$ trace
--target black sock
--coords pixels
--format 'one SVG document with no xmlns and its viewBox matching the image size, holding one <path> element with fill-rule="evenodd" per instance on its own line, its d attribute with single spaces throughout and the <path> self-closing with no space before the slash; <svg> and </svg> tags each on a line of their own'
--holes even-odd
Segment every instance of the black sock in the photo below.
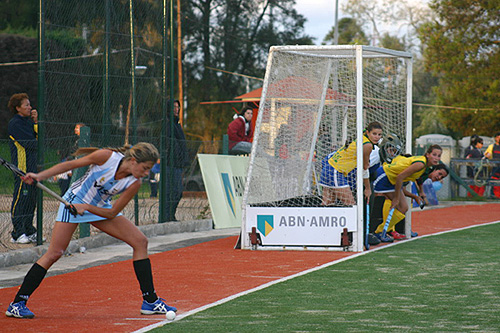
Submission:
<svg viewBox="0 0 500 333">
<path fill-rule="evenodd" d="M 15 297 L 14 302 L 15 303 L 23 300 L 27 302 L 32 293 L 36 290 L 41 283 L 47 272 L 47 270 L 38 264 L 36 262 L 31 268 L 26 275 L 22 284 L 18 292 Z"/>
<path fill-rule="evenodd" d="M 141 259 L 142 260 L 133 261 L 133 264 L 136 276 L 140 285 L 140 288 L 142 292 L 143 299 L 150 303 L 155 302 L 158 298 L 155 292 L 153 281 L 151 265 L 149 258 Z"/>
<path fill-rule="evenodd" d="M 370 207 L 370 214 L 371 212 L 370 221 L 369 232 L 372 233 L 376 230 L 379 224 L 385 222 L 384 220 L 383 222 L 383 206 L 385 201 L 385 197 L 383 196 L 375 196 L 372 207 Z"/>
</svg>

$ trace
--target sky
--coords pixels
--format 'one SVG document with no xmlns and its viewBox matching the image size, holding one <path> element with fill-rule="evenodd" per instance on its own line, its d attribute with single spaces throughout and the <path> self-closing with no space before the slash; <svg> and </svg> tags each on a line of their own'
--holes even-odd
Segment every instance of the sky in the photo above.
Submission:
<svg viewBox="0 0 500 333">
<path fill-rule="evenodd" d="M 329 31 L 335 24 L 335 0 L 296 0 L 296 5 L 295 7 L 298 13 L 301 14 L 307 18 L 307 22 L 305 24 L 305 30 L 306 34 L 316 37 L 315 43 L 320 44 Z M 339 11 L 338 19 L 342 19 L 341 13 Z M 339 8 L 341 3 L 339 0 Z"/>
<path fill-rule="evenodd" d="M 315 44 L 319 45 L 330 30 L 331 30 L 335 23 L 335 0 L 296 0 L 296 4 L 295 8 L 299 14 L 301 14 L 306 17 L 307 21 L 305 24 L 305 33 L 316 38 L 315 40 Z M 398 34 L 398 26 L 387 26 L 379 23 L 378 28 L 381 33 L 385 31 L 394 32 Z M 342 12 L 341 7 L 349 0 L 338 0 L 339 9 L 338 20 L 345 16 Z M 421 5 L 427 4 L 428 0 L 406 0 L 406 2 Z"/>
</svg>

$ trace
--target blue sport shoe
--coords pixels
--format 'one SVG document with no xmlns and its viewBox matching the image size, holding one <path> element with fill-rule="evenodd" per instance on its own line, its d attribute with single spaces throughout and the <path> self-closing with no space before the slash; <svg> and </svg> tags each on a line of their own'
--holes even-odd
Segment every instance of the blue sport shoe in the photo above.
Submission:
<svg viewBox="0 0 500 333">
<path fill-rule="evenodd" d="M 33 312 L 32 312 L 27 308 L 26 303 L 25 301 L 20 301 L 16 303 L 10 303 L 10 304 L 5 314 L 9 317 L 23 318 L 27 318 L 31 319 L 35 316 Z"/>
<path fill-rule="evenodd" d="M 169 311 L 172 311 L 177 312 L 177 308 L 169 306 L 165 303 L 165 299 L 161 298 L 158 298 L 154 303 L 150 303 L 145 300 L 143 301 L 141 309 L 141 314 L 148 314 L 146 315 L 155 314 L 165 314 Z"/>
<path fill-rule="evenodd" d="M 394 239 L 388 235 L 386 234 L 384 237 L 383 233 L 374 233 L 374 234 L 381 242 L 390 243 L 394 241 Z"/>
<path fill-rule="evenodd" d="M 416 232 L 411 231 L 411 237 L 417 237 L 418 235 L 418 233 Z"/>
</svg>

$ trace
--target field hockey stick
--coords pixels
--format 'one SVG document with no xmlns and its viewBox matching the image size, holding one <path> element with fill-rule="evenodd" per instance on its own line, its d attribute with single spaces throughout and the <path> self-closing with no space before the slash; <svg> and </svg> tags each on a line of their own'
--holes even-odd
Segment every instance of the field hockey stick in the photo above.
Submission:
<svg viewBox="0 0 500 333">
<path fill-rule="evenodd" d="M 53 197 L 65 205 L 72 215 L 77 216 L 77 211 L 75 207 L 67 201 L 41 183 L 35 180 L 33 180 L 33 184 Z M 20 177 L 25 177 L 26 173 L 19 169 L 14 165 L 8 162 L 2 158 L 0 156 L 0 162 L 4 167 L 8 169 L 16 175 Z"/>
<path fill-rule="evenodd" d="M 365 247 L 368 251 L 370 248 L 370 246 L 368 240 L 369 229 L 370 219 L 370 207 L 369 203 L 367 203 L 366 210 L 366 224 L 365 241 Z"/>
<path fill-rule="evenodd" d="M 382 234 L 382 237 L 385 238 L 386 236 L 387 230 L 393 215 L 395 208 L 391 208 L 389 212 L 388 216 L 386 220 Z"/>
</svg>

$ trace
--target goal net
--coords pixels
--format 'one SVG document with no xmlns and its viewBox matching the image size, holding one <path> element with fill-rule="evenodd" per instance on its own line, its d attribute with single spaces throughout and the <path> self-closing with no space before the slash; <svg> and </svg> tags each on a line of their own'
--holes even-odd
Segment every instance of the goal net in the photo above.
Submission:
<svg viewBox="0 0 500 333">
<path fill-rule="evenodd" d="M 338 196 L 334 201 L 325 202 L 325 186 L 320 185 L 321 174 L 331 154 L 355 141 L 361 143 L 363 130 L 370 122 L 377 121 L 383 125 L 383 134 L 392 133 L 402 141 L 403 147 L 411 142 L 411 54 L 373 47 L 348 45 L 350 46 L 274 46 L 270 51 L 252 149 L 243 206 L 243 231 L 242 248 L 248 248 L 254 245 L 250 238 L 253 227 L 261 246 L 276 246 L 323 247 L 338 246 L 355 250 L 362 250 L 363 212 L 363 193 L 362 182 L 355 181 L 362 178 L 362 152 L 359 144 L 356 152 L 358 167 L 346 175 L 350 185 L 344 195 L 351 196 L 350 201 Z M 342 241 L 341 233 L 348 231 L 349 245 Z"/>
</svg>

